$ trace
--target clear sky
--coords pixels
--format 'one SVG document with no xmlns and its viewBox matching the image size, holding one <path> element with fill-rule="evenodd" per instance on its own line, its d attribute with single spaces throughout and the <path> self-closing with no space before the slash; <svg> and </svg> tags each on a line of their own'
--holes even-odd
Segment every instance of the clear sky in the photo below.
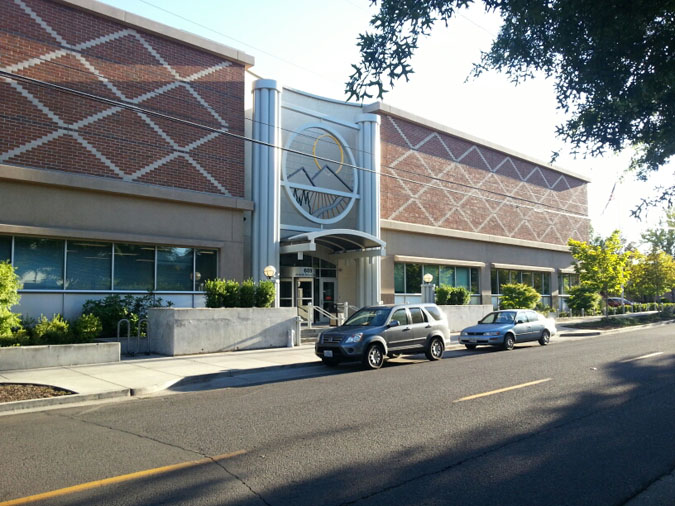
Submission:
<svg viewBox="0 0 675 506">
<path fill-rule="evenodd" d="M 589 213 L 594 230 L 604 236 L 619 228 L 627 240 L 638 241 L 642 230 L 654 226 L 663 215 L 660 209 L 650 211 L 642 222 L 630 217 L 630 211 L 642 197 L 650 197 L 655 185 L 670 185 L 675 179 L 675 160 L 646 183 L 637 182 L 629 175 L 622 176 L 630 158 L 630 152 L 590 159 L 572 157 L 560 140 L 555 137 L 555 126 L 565 118 L 556 108 L 553 83 L 541 77 L 516 86 L 496 72 L 468 79 L 473 63 L 479 60 L 481 50 L 487 51 L 500 26 L 500 17 L 483 12 L 482 3 L 461 11 L 448 28 L 439 23 L 430 38 L 423 40 L 413 63 L 415 73 L 408 82 L 398 82 L 394 90 L 383 97 L 386 103 L 475 136 L 548 162 L 554 150 L 562 152 L 555 165 L 586 175 L 594 181 L 589 185 Z M 359 60 L 356 39 L 358 34 L 367 29 L 373 9 L 366 0 L 104 0 L 108 4 L 183 30 L 188 31 L 244 51 L 255 58 L 254 73 L 265 78 L 275 79 L 283 85 L 335 99 L 346 99 L 344 88 L 353 64 Z"/>
</svg>

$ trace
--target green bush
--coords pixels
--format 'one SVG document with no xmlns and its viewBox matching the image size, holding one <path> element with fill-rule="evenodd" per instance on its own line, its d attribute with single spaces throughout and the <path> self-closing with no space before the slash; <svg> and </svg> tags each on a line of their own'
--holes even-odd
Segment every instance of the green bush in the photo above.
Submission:
<svg viewBox="0 0 675 506">
<path fill-rule="evenodd" d="M 21 287 L 21 283 L 12 266 L 7 262 L 0 262 L 0 337 L 11 338 L 13 334 L 13 330 L 21 327 L 20 315 L 12 312 L 11 308 L 19 302 L 20 298 L 18 291 Z"/>
<path fill-rule="evenodd" d="M 205 281 L 205 293 L 206 301 L 205 303 L 207 308 L 215 308 L 224 307 L 224 291 L 225 281 L 222 279 L 213 279 Z"/>
<path fill-rule="evenodd" d="M 238 282 L 234 280 L 228 280 L 224 282 L 223 301 L 224 307 L 240 307 L 240 287 Z"/>
<path fill-rule="evenodd" d="M 519 283 L 507 284 L 502 285 L 502 296 L 500 300 L 500 309 L 533 309 L 538 301 L 540 300 L 540 296 L 535 289 L 531 286 Z"/>
<path fill-rule="evenodd" d="M 447 304 L 450 305 L 467 305 L 470 301 L 470 291 L 463 287 L 451 287 L 449 292 Z"/>
<path fill-rule="evenodd" d="M 570 296 L 567 302 L 570 309 L 577 314 L 581 314 L 582 310 L 588 315 L 592 315 L 598 312 L 600 307 L 601 297 L 594 289 L 585 284 L 581 284 L 570 288 Z"/>
<path fill-rule="evenodd" d="M 130 331 L 131 335 L 136 335 L 138 330 L 138 322 L 147 317 L 147 309 L 153 307 L 159 307 L 172 306 L 171 302 L 164 303 L 163 298 L 156 298 L 151 294 L 136 297 L 129 295 L 122 297 L 118 295 L 111 295 L 99 300 L 89 299 L 83 304 L 82 311 L 83 314 L 91 314 L 95 316 L 99 319 L 102 326 L 101 336 L 106 337 L 115 337 L 117 334 L 117 324 L 121 319 L 125 319 L 129 320 L 131 327 Z M 120 328 L 121 334 L 126 335 L 126 325 L 124 323 Z"/>
<path fill-rule="evenodd" d="M 103 327 L 99 318 L 93 314 L 84 314 L 74 321 L 72 326 L 74 335 L 77 338 L 78 342 L 93 342 L 98 337 L 100 337 Z"/>
<path fill-rule="evenodd" d="M 60 314 L 55 314 L 50 321 L 46 316 L 42 315 L 39 319 L 33 330 L 33 344 L 63 344 L 72 342 L 69 324 Z"/>
<path fill-rule="evenodd" d="M 255 300 L 256 286 L 253 280 L 249 278 L 243 282 L 239 288 L 239 307 L 255 307 Z"/>
<path fill-rule="evenodd" d="M 256 288 L 255 295 L 255 306 L 265 308 L 270 307 L 274 304 L 275 298 L 275 282 L 268 280 L 264 280 L 259 282 Z"/>
<path fill-rule="evenodd" d="M 437 305 L 447 305 L 450 294 L 452 287 L 445 284 L 437 286 L 435 296 L 435 301 Z"/>
</svg>

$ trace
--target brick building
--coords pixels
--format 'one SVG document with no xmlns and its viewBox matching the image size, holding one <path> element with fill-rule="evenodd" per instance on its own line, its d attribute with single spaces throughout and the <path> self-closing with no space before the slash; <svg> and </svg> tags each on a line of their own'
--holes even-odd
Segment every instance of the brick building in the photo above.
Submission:
<svg viewBox="0 0 675 506">
<path fill-rule="evenodd" d="M 33 315 L 59 313 L 76 316 L 84 300 L 114 293 L 156 293 L 180 306 L 202 306 L 204 281 L 215 276 L 229 279 L 262 278 L 264 266 L 275 265 L 279 274 L 279 305 L 289 306 L 312 304 L 333 311 L 337 302 L 368 303 L 420 300 L 423 274 L 432 274 L 434 282 L 469 288 L 473 303 L 497 304 L 502 284 L 517 281 L 534 285 L 548 305 L 562 307 L 566 288 L 573 278 L 567 238 L 588 238 L 586 178 L 380 103 L 362 107 L 282 87 L 273 79 L 252 82 L 247 70 L 255 61 L 245 53 L 90 0 L 0 0 L 3 15 L 0 19 L 0 260 L 10 259 L 24 284 L 19 312 Z"/>
</svg>

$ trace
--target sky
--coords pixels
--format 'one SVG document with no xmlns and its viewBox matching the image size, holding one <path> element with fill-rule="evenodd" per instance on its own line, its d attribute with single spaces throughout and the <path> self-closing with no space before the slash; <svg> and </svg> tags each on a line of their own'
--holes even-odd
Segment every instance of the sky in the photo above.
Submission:
<svg viewBox="0 0 675 506">
<path fill-rule="evenodd" d="M 596 158 L 572 157 L 567 146 L 555 136 L 555 127 L 566 118 L 557 108 L 552 80 L 538 77 L 515 86 L 502 74 L 491 72 L 476 78 L 469 77 L 474 63 L 479 61 L 481 51 L 488 51 L 502 21 L 497 14 L 484 12 L 480 2 L 459 12 L 449 25 L 438 24 L 429 38 L 423 39 L 412 63 L 415 72 L 408 82 L 400 81 L 384 98 L 385 103 L 546 162 L 556 150 L 561 154 L 554 164 L 592 179 L 588 188 L 589 214 L 594 232 L 605 237 L 618 228 L 626 240 L 639 243 L 641 231 L 657 226 L 663 215 L 662 209 L 652 209 L 640 221 L 630 216 L 630 211 L 644 198 L 652 196 L 657 185 L 670 185 L 675 178 L 675 161 L 671 161 L 645 184 L 624 173 L 632 153 L 608 154 Z M 357 35 L 368 29 L 368 23 L 375 10 L 367 0 L 102 0 L 108 4 L 241 50 L 256 58 L 251 71 L 261 77 L 276 80 L 282 85 L 333 99 L 346 99 L 344 89 L 354 63 L 359 61 Z"/>
</svg>

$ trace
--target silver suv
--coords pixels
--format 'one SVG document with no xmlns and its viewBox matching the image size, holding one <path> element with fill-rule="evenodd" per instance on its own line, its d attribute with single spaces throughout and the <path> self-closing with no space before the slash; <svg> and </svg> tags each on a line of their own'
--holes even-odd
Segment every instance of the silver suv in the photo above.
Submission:
<svg viewBox="0 0 675 506">
<path fill-rule="evenodd" d="M 337 365 L 340 361 L 360 360 L 367 369 L 379 369 L 387 356 L 391 358 L 404 354 L 415 354 L 424 352 L 429 360 L 439 360 L 449 342 L 450 334 L 446 317 L 435 304 L 400 304 L 395 305 L 363 307 L 354 314 L 341 326 L 322 331 L 315 346 L 315 352 L 326 365 Z"/>
</svg>

